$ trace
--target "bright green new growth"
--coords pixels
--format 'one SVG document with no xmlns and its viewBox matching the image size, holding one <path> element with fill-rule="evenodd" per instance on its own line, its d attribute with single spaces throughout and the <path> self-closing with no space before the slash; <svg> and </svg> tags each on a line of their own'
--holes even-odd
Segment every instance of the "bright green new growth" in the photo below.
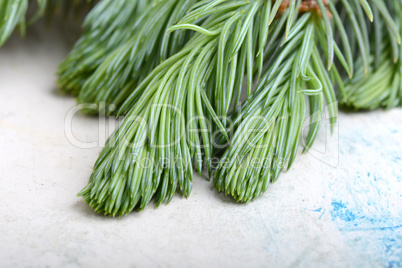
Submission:
<svg viewBox="0 0 402 268">
<path fill-rule="evenodd" d="M 358 40 L 353 43 L 347 33 L 354 33 L 358 36 L 360 31 L 358 24 L 353 25 L 354 13 L 362 14 L 360 5 L 356 2 L 353 7 L 346 1 L 339 1 L 341 5 L 350 11 L 349 16 L 351 23 L 340 23 L 340 17 L 334 5 L 329 2 L 329 9 L 333 17 L 333 25 L 325 24 L 325 15 L 322 3 L 320 4 L 321 12 L 324 16 L 324 21 L 313 13 L 311 18 L 309 13 L 298 18 L 292 30 L 287 34 L 287 29 L 282 29 L 283 34 L 277 42 L 287 43 L 278 54 L 271 55 L 275 61 L 267 63 L 268 68 L 254 94 L 254 99 L 242 105 L 241 112 L 233 119 L 236 130 L 229 146 L 224 153 L 214 175 L 214 184 L 218 190 L 233 196 L 237 201 L 248 202 L 267 190 L 269 183 L 275 182 L 286 165 L 290 168 L 296 156 L 305 120 L 305 107 L 310 106 L 310 129 L 305 142 L 304 153 L 310 148 L 316 138 L 325 104 L 325 99 L 332 127 L 336 123 L 337 109 L 334 86 L 338 87 L 340 96 L 349 100 L 350 88 L 343 85 L 338 66 L 342 66 L 351 77 L 353 73 L 353 58 L 359 56 L 361 60 L 357 62 L 357 66 L 361 66 L 358 70 L 357 76 L 362 75 L 357 81 L 364 83 L 364 55 L 369 48 Z M 331 52 L 335 55 L 338 61 L 337 66 L 333 66 L 329 71 L 325 69 L 320 55 L 320 51 L 324 52 L 325 57 L 332 64 Z M 332 34 L 333 31 L 342 34 L 340 40 L 344 50 L 341 50 Z M 400 37 L 390 32 L 391 39 Z M 394 24 L 390 21 L 389 28 L 396 28 Z M 389 17 L 388 13 L 384 12 L 383 17 Z M 386 77 L 392 78 L 392 71 Z M 355 46 L 361 49 L 356 52 Z M 360 92 L 368 92 L 367 88 Z M 282 19 L 286 20 L 286 13 Z M 378 81 L 378 74 L 374 81 Z M 389 79 L 384 81 L 389 84 Z M 369 96 L 373 95 L 375 89 Z"/>
<path fill-rule="evenodd" d="M 132 211 L 138 205 L 141 210 L 155 197 L 155 201 L 158 205 L 166 199 L 168 203 L 174 195 L 178 186 L 185 197 L 191 192 L 193 163 L 200 174 L 205 161 L 210 174 L 213 145 L 211 133 L 215 129 L 228 139 L 226 132 L 213 107 L 210 100 L 215 99 L 214 105 L 224 108 L 221 115 L 229 109 L 231 97 L 226 95 L 233 95 L 235 90 L 241 91 L 241 82 L 235 82 L 236 74 L 243 73 L 245 69 L 239 69 L 236 63 L 242 56 L 246 62 L 250 55 L 253 59 L 257 54 L 250 43 L 251 31 L 258 9 L 267 8 L 258 1 L 227 1 L 218 7 L 213 6 L 196 6 L 169 31 L 187 29 L 198 31 L 180 52 L 171 57 L 154 69 L 132 93 L 121 107 L 119 114 L 128 112 L 120 128 L 111 136 L 96 165 L 89 184 L 80 194 L 98 212 L 114 215 L 123 215 Z M 226 85 L 219 96 L 213 90 L 215 85 Z M 191 24 L 196 20 L 200 21 L 199 25 Z M 151 161 L 145 165 L 144 159 Z"/>
<path fill-rule="evenodd" d="M 134 25 L 133 33 L 128 40 L 108 55 L 94 73 L 85 83 L 78 97 L 78 103 L 93 103 L 97 104 L 101 103 L 112 104 L 119 108 L 125 100 L 140 83 L 157 65 L 172 55 L 176 54 L 188 41 L 192 34 L 191 32 L 177 33 L 170 34 L 167 30 L 169 26 L 177 22 L 193 4 L 195 0 L 172 0 L 170 1 L 160 1 L 153 5 L 149 5 L 147 9 Z"/>
<path fill-rule="evenodd" d="M 185 197 L 189 195 L 192 178 L 192 162 L 200 174 L 205 162 L 210 175 L 212 170 L 211 161 L 215 149 L 214 133 L 218 132 L 219 142 L 227 139 L 225 127 L 237 129 L 214 174 L 214 183 L 218 189 L 232 195 L 239 201 L 248 201 L 265 191 L 270 182 L 277 179 L 286 163 L 290 166 L 295 159 L 305 116 L 305 106 L 310 105 L 310 131 L 307 138 L 305 151 L 312 145 L 319 129 L 322 111 L 326 100 L 332 123 L 336 122 L 337 112 L 334 85 L 338 83 L 342 95 L 346 95 L 338 68 L 333 66 L 334 56 L 349 75 L 353 75 L 353 60 L 358 53 L 365 56 L 367 48 L 359 36 L 354 43 L 348 40 L 360 31 L 354 13 L 348 12 L 352 33 L 345 29 L 335 6 L 331 3 L 328 8 L 335 15 L 334 24 L 330 19 L 323 1 L 318 1 L 322 17 L 313 12 L 300 17 L 290 9 L 270 26 L 268 22 L 279 6 L 268 1 L 201 1 L 174 26 L 169 28 L 167 32 L 184 30 L 197 32 L 181 50 L 155 68 L 131 94 L 121 107 L 117 101 L 102 100 L 120 106 L 119 114 L 128 113 L 122 125 L 111 137 L 101 155 L 88 185 L 80 194 L 98 212 L 114 215 L 125 215 L 138 206 L 142 209 L 154 197 L 157 205 L 173 197 L 177 184 Z M 243 74 L 246 75 L 248 101 L 242 107 L 241 112 L 235 112 L 226 120 L 233 100 L 239 101 L 243 82 Z M 362 9 L 360 5 L 351 6 L 346 0 L 338 4 L 355 13 Z M 249 168 L 253 159 L 266 159 L 264 167 Z M 341 33 L 341 50 L 333 36 L 333 30 Z M 291 8 L 297 9 L 302 1 L 291 1 Z M 253 93 L 252 84 L 261 78 L 261 82 Z M 152 162 L 151 166 L 140 165 L 144 158 Z M 322 51 L 326 56 L 328 71 L 323 65 Z M 262 76 L 264 61 L 268 67 Z M 130 92 L 131 87 L 116 92 Z M 371 9 L 363 5 L 367 13 L 371 14 Z M 122 82 L 127 83 L 127 77 L 123 76 Z M 283 51 L 277 49 L 282 42 Z M 112 64 L 106 62 L 105 69 Z M 135 62 L 122 66 L 132 66 Z M 260 123 L 256 117 L 263 118 Z M 273 36 L 268 39 L 269 31 Z M 228 123 L 233 119 L 234 125 Z M 114 55 L 110 58 L 121 58 Z M 310 100 L 307 104 L 305 96 Z M 107 89 L 101 92 L 111 92 Z"/>
<path fill-rule="evenodd" d="M 318 133 L 324 109 L 328 110 L 332 127 L 337 121 L 337 98 L 341 105 L 357 109 L 391 108 L 402 104 L 402 62 L 401 37 L 402 3 L 398 0 L 326 0 L 306 1 L 317 6 L 303 13 L 298 11 L 304 0 L 101 0 L 84 21 L 84 33 L 58 70 L 59 84 L 63 91 L 76 96 L 79 103 L 114 105 L 118 109 L 106 110 L 106 114 L 127 115 L 121 125 L 111 136 L 96 163 L 88 185 L 80 193 L 95 211 L 114 216 L 122 216 L 137 208 L 142 209 L 153 199 L 157 205 L 170 201 L 178 189 L 187 198 L 192 189 L 193 167 L 200 173 L 206 167 L 217 189 L 234 197 L 237 201 L 248 202 L 266 191 L 270 183 L 276 181 L 283 170 L 290 167 L 296 158 L 300 141 L 304 140 L 304 153 L 311 147 Z M 17 26 L 24 33 L 28 0 L 0 0 L 0 46 L 6 40 Z M 29 21 L 34 20 L 44 14 L 49 18 L 60 10 L 71 10 L 92 1 L 38 0 L 38 11 Z M 308 132 L 305 141 L 301 136 L 308 115 Z M 248 99 L 241 104 L 243 90 Z M 216 167 L 213 163 L 217 156 L 220 160 Z"/>
<path fill-rule="evenodd" d="M 86 18 L 83 25 L 85 31 L 75 45 L 70 53 L 64 61 L 60 64 L 58 72 L 60 89 L 65 92 L 76 96 L 80 93 L 81 89 L 86 81 L 91 77 L 96 70 L 114 50 L 123 44 L 134 35 L 138 27 L 143 19 L 139 15 L 150 11 L 153 1 L 148 1 L 134 0 L 130 1 L 122 0 L 104 0 L 94 7 Z"/>
<path fill-rule="evenodd" d="M 290 167 L 295 159 L 298 149 L 306 114 L 306 105 L 310 104 L 310 128 L 305 145 L 305 150 L 308 150 L 314 141 L 318 131 L 324 106 L 324 99 L 327 101 L 332 124 L 336 123 L 337 111 L 336 102 L 333 84 L 319 54 L 319 49 L 314 40 L 316 35 L 325 35 L 320 26 L 310 14 L 305 14 L 297 21 L 293 31 L 290 31 L 290 39 L 274 57 L 275 61 L 271 62 L 260 83 L 254 93 L 251 101 L 244 104 L 239 114 L 234 120 L 237 129 L 228 148 L 223 155 L 214 176 L 214 184 L 219 190 L 231 195 L 238 201 L 247 202 L 265 192 L 270 182 L 276 181 L 286 164 Z M 276 43 L 278 46 L 283 39 L 279 39 Z M 338 72 L 334 66 L 333 72 Z M 307 96 L 310 102 L 305 101 Z"/>
</svg>

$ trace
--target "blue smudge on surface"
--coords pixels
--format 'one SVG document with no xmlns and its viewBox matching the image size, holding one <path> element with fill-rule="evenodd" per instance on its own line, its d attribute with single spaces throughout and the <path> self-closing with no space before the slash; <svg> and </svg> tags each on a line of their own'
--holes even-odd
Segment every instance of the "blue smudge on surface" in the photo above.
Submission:
<svg viewBox="0 0 402 268">
<path fill-rule="evenodd" d="M 398 252 L 400 253 L 402 246 L 400 242 L 393 238 L 384 238 L 383 240 L 383 244 L 386 257 L 388 257 L 387 267 L 401 267 L 402 264 L 400 260 L 394 256 L 397 256 Z"/>
<path fill-rule="evenodd" d="M 362 243 L 363 250 L 370 251 L 374 254 L 378 255 L 376 259 L 380 262 L 383 267 L 402 267 L 402 234 L 401 230 L 402 226 L 402 219 L 390 217 L 382 213 L 380 214 L 365 215 L 359 206 L 352 206 L 347 202 L 340 200 L 333 200 L 331 204 L 331 209 L 330 213 L 333 221 L 336 222 L 340 230 L 347 238 L 351 239 L 352 243 L 356 243 L 356 241 L 361 241 Z"/>
<path fill-rule="evenodd" d="M 379 176 L 378 172 L 369 171 L 361 172 L 357 172 L 352 178 L 348 177 L 344 184 L 340 183 L 330 183 L 329 188 L 332 193 L 331 201 L 323 209 L 328 211 L 331 219 L 337 226 L 349 247 L 365 258 L 376 267 L 402 267 L 402 207 L 400 201 L 402 191 L 400 175 L 400 169 L 394 169 L 386 175 Z M 389 155 L 391 161 L 394 156 Z"/>
<path fill-rule="evenodd" d="M 402 155 L 400 150 L 401 132 L 400 123 L 391 128 L 388 124 L 388 132 L 377 131 L 373 127 L 372 131 L 363 131 L 343 133 L 344 139 L 348 141 L 346 146 L 340 146 L 340 153 L 343 157 L 345 168 L 341 168 L 332 181 L 327 183 L 325 195 L 327 200 L 323 201 L 320 205 L 327 213 L 324 219 L 332 222 L 338 230 L 347 251 L 352 251 L 350 258 L 354 266 L 385 267 L 402 267 Z M 357 160 L 347 156 L 350 146 L 356 154 Z"/>
<path fill-rule="evenodd" d="M 335 219 L 337 218 L 342 220 L 348 222 L 352 221 L 356 219 L 356 215 L 355 215 L 350 211 L 348 210 L 346 206 L 342 201 L 337 201 L 339 202 L 334 201 L 331 205 L 332 205 L 332 209 L 331 214 L 333 219 Z"/>
<path fill-rule="evenodd" d="M 305 210 L 313 212 L 319 212 L 321 213 L 318 219 L 321 219 L 324 214 L 325 214 L 325 210 L 321 207 L 317 209 L 305 209 Z"/>
</svg>

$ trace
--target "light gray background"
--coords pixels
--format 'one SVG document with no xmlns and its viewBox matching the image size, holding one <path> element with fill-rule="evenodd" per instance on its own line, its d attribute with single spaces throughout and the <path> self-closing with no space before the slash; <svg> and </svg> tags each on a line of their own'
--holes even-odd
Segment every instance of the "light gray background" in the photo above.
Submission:
<svg viewBox="0 0 402 268">
<path fill-rule="evenodd" d="M 151 204 L 142 213 L 133 213 L 121 219 L 97 215 L 76 195 L 86 184 L 101 148 L 81 149 L 71 144 L 65 134 L 65 117 L 75 104 L 74 99 L 60 94 L 56 85 L 55 71 L 58 64 L 69 50 L 76 35 L 69 30 L 61 28 L 43 31 L 36 27 L 30 29 L 30 33 L 24 41 L 15 35 L 0 51 L 0 267 L 41 267 L 48 266 L 79 267 L 276 267 L 395 267 L 402 266 L 401 232 L 402 174 L 402 109 L 366 113 L 340 114 L 339 123 L 333 136 L 328 135 L 325 124 L 312 153 L 297 158 L 295 165 L 273 185 L 264 196 L 248 204 L 237 204 L 230 198 L 216 192 L 206 179 L 195 178 L 192 196 L 187 200 L 177 196 L 169 205 L 155 209 Z M 72 129 L 77 139 L 88 142 L 98 140 L 98 118 L 78 115 L 73 118 Z"/>
</svg>

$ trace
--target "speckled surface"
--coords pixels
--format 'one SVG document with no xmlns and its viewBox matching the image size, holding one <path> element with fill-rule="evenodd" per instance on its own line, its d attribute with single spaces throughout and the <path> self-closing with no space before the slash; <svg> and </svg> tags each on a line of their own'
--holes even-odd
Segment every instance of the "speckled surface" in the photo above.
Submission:
<svg viewBox="0 0 402 268">
<path fill-rule="evenodd" d="M 65 133 L 65 117 L 74 105 L 74 99 L 60 95 L 56 88 L 54 72 L 58 63 L 67 52 L 74 37 L 66 32 L 59 33 L 55 30 L 44 32 L 34 29 L 25 41 L 15 37 L 0 50 L 0 267 L 156 267 L 402 267 L 402 109 L 352 114 L 341 113 L 335 135 L 330 138 L 324 126 L 312 152 L 297 159 L 293 167 L 274 184 L 264 196 L 249 204 L 237 204 L 230 198 L 216 192 L 206 179 L 195 178 L 192 196 L 187 200 L 177 196 L 170 205 L 155 209 L 151 204 L 142 213 L 134 213 L 121 219 L 103 217 L 95 214 L 75 194 L 86 184 L 100 148 L 82 149 L 70 144 Z M 73 133 L 78 140 L 89 142 L 99 140 L 97 117 L 75 116 L 72 122 Z"/>
</svg>

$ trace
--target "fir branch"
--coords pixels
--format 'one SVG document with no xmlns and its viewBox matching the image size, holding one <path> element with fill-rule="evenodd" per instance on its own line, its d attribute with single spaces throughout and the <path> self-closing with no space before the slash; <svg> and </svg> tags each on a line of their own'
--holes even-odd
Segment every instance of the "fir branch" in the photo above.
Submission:
<svg viewBox="0 0 402 268">
<path fill-rule="evenodd" d="M 85 31 L 79 40 L 77 41 L 72 50 L 63 62 L 59 65 L 58 74 L 58 84 L 62 91 L 77 96 L 80 92 L 84 84 L 111 53 L 132 37 L 143 22 L 145 16 L 140 14 L 148 14 L 152 8 L 158 8 L 152 6 L 155 1 L 147 1 L 135 0 L 131 1 L 121 0 L 105 0 L 98 3 L 87 16 L 83 24 Z"/>
<path fill-rule="evenodd" d="M 387 20 L 382 20 L 380 16 L 380 11 L 377 7 L 373 9 L 374 19 L 374 23 L 370 32 L 375 32 L 370 41 L 372 49 L 370 58 L 371 62 L 369 71 L 367 76 L 359 67 L 354 79 L 345 79 L 345 90 L 346 97 L 342 103 L 342 105 L 356 110 L 361 109 L 372 110 L 382 107 L 388 109 L 398 106 L 402 104 L 402 68 L 402 49 L 398 42 L 397 36 Z M 402 4 L 400 1 L 390 0 L 388 4 L 388 8 L 393 15 L 392 22 L 399 31 L 399 35 L 402 34 Z M 361 63 L 361 57 L 357 60 L 357 64 Z"/>
<path fill-rule="evenodd" d="M 400 43 L 402 10 L 399 0 L 341 0 L 337 1 L 315 0 L 157 0 L 149 1 L 106 0 L 99 2 L 84 22 L 85 32 L 66 59 L 59 67 L 59 83 L 62 90 L 77 96 L 80 103 L 113 104 L 117 107 L 117 115 L 127 115 L 122 124 L 109 139 L 96 164 L 88 185 L 80 194 L 96 211 L 114 216 L 127 214 L 136 208 L 142 209 L 154 198 L 157 205 L 172 199 L 178 188 L 184 196 L 190 195 L 193 175 L 193 164 L 200 174 L 205 163 L 217 189 L 233 196 L 239 201 L 248 202 L 265 191 L 270 183 L 276 181 L 283 169 L 291 166 L 295 159 L 308 106 L 310 113 L 310 130 L 305 142 L 305 152 L 312 146 L 320 126 L 322 110 L 327 103 L 332 123 L 336 122 L 337 113 L 335 87 L 343 104 L 358 109 L 390 108 L 400 104 L 402 96 L 401 49 Z M 33 21 L 44 14 L 48 19 L 62 11 L 78 10 L 92 1 L 38 0 L 37 14 L 27 19 L 28 0 L 0 0 L 0 45 L 4 43 L 17 26 L 23 34 L 26 21 Z M 247 101 L 238 107 L 244 81 L 246 85 Z M 215 171 L 211 163 L 213 155 L 223 155 Z"/>
<path fill-rule="evenodd" d="M 287 47 L 279 54 L 272 57 L 277 60 L 268 70 L 257 89 L 253 101 L 245 103 L 240 112 L 234 120 L 235 133 L 228 148 L 224 152 L 214 175 L 214 184 L 218 190 L 233 196 L 238 201 L 247 202 L 255 198 L 265 191 L 270 183 L 276 181 L 285 166 L 289 169 L 295 158 L 305 116 L 305 108 L 307 104 L 304 95 L 308 95 L 310 110 L 310 130 L 305 143 L 304 153 L 310 148 L 314 141 L 319 128 L 325 100 L 328 105 L 332 127 L 336 121 L 336 101 L 334 87 L 337 83 L 341 95 L 348 100 L 350 91 L 344 84 L 338 68 L 334 65 L 328 72 L 323 66 L 319 51 L 323 51 L 330 60 L 333 52 L 338 60 L 338 65 L 342 66 L 351 77 L 353 73 L 352 48 L 356 45 L 348 40 L 362 39 L 359 53 L 353 50 L 362 60 L 366 56 L 366 51 L 369 47 L 363 39 L 368 38 L 367 34 L 360 34 L 354 13 L 359 14 L 360 20 L 365 20 L 359 11 L 361 7 L 357 4 L 352 8 L 348 2 L 342 1 L 339 5 L 347 10 L 352 23 L 344 28 L 337 9 L 333 3 L 329 3 L 330 15 L 334 17 L 333 25 L 323 25 L 329 22 L 311 19 L 307 16 L 299 18 L 294 27 L 294 32 L 290 33 Z M 391 70 L 394 66 L 388 64 L 388 70 L 382 69 L 380 73 L 370 79 L 376 81 L 381 76 L 388 72 L 382 84 L 383 88 L 390 83 L 387 78 L 392 78 L 391 96 L 394 102 L 397 95 L 400 75 L 392 76 Z M 367 101 L 367 97 L 375 99 L 381 94 L 372 83 L 368 82 L 366 100 L 363 95 L 356 98 L 360 101 Z M 339 34 L 345 52 L 341 51 L 336 41 L 332 36 L 332 29 Z M 384 11 L 379 21 L 384 20 L 389 29 L 394 27 L 392 22 L 386 19 L 388 11 Z M 366 2 L 361 2 L 362 5 L 371 20 L 371 9 Z M 358 70 L 358 75 L 366 73 L 364 65 L 360 64 Z M 398 41 L 398 36 L 390 29 L 390 39 Z M 358 86 L 359 92 L 366 92 L 360 87 L 364 80 L 360 77 Z M 303 73 L 299 75 L 300 69 L 309 70 Z M 321 14 L 325 14 L 321 2 Z M 314 27 L 315 38 L 311 34 Z"/>
<path fill-rule="evenodd" d="M 289 167 L 295 159 L 306 111 L 306 105 L 310 106 L 310 129 L 305 145 L 305 152 L 313 144 L 319 128 L 323 107 L 327 102 L 332 124 L 336 122 L 337 110 L 334 85 L 338 84 L 341 93 L 345 96 L 345 91 L 338 65 L 343 67 L 350 77 L 353 73 L 353 58 L 358 54 L 365 58 L 368 46 L 366 29 L 362 35 L 357 21 L 365 20 L 360 11 L 364 10 L 371 17 L 370 8 L 365 1 L 357 2 L 352 6 L 347 2 L 341 1 L 336 5 L 318 0 L 316 6 L 299 18 L 293 14 L 301 8 L 302 1 L 290 1 L 290 8 L 278 17 L 277 13 L 284 1 L 233 1 L 215 0 L 198 2 L 174 25 L 161 20 L 168 33 L 184 34 L 190 32 L 197 32 L 185 42 L 183 49 L 174 53 L 166 60 L 147 69 L 144 77 L 136 76 L 140 69 L 132 69 L 143 65 L 145 54 L 137 44 L 141 33 L 111 54 L 96 71 L 84 87 L 82 101 L 113 103 L 120 107 L 118 115 L 128 113 L 123 124 L 111 137 L 97 162 L 89 183 L 80 194 L 96 211 L 114 216 L 127 214 L 136 207 L 143 209 L 154 196 L 157 206 L 165 200 L 170 201 L 178 185 L 184 195 L 188 196 L 191 190 L 192 174 L 192 162 L 200 174 L 205 162 L 210 173 L 212 155 L 220 151 L 213 147 L 213 131 L 217 129 L 220 142 L 228 138 L 224 126 L 237 130 L 215 171 L 214 183 L 218 189 L 232 195 L 239 201 L 249 201 L 265 191 L 269 183 L 276 180 L 287 163 Z M 242 87 L 244 73 L 246 77 L 248 99 L 241 109 L 235 109 L 231 114 L 230 106 L 234 99 L 238 102 Z M 250 168 L 250 158 L 267 159 L 265 168 Z M 337 5 L 346 10 L 351 23 L 343 27 Z M 340 32 L 341 48 L 333 35 L 333 31 Z M 151 160 L 152 166 L 140 166 L 143 159 Z M 235 123 L 231 126 L 225 117 L 230 113 Z M 260 84 L 253 93 L 251 85 L 261 79 Z M 165 43 L 151 42 L 151 49 Z M 324 67 L 322 54 L 326 56 L 328 69 Z M 160 35 L 162 27 L 158 25 L 155 34 Z M 252 121 L 256 117 L 264 118 L 261 122 Z M 270 26 L 268 18 L 277 18 Z M 268 68 L 261 77 L 264 64 Z M 280 43 L 284 46 L 282 51 L 278 50 Z M 127 58 L 129 54 L 134 56 L 132 61 Z M 172 140 L 178 142 L 166 147 Z M 337 59 L 337 65 L 333 65 L 333 59 Z M 176 156 L 185 161 L 176 161 Z M 355 50 L 357 43 L 361 51 Z M 122 73 L 127 67 L 128 73 Z M 268 32 L 272 37 L 267 39 Z"/>
<path fill-rule="evenodd" d="M 309 100 L 310 112 L 310 130 L 305 143 L 305 151 L 310 148 L 316 137 L 319 128 L 325 100 L 329 108 L 331 123 L 335 123 L 337 115 L 336 102 L 333 84 L 319 54 L 318 35 L 325 35 L 324 27 L 308 14 L 303 17 L 308 18 L 307 23 L 302 16 L 295 24 L 295 32 L 291 31 L 290 38 L 281 52 L 274 56 L 275 60 L 264 74 L 254 94 L 252 101 L 245 103 L 233 121 L 236 130 L 229 146 L 225 151 L 214 174 L 214 184 L 217 189 L 233 196 L 237 201 L 248 202 L 266 191 L 270 183 L 276 181 L 287 163 L 290 168 L 296 156 L 306 115 L 306 96 Z M 279 38 L 278 42 L 283 42 Z M 326 48 L 326 44 L 321 49 Z M 302 28 L 299 23 L 303 24 Z"/>
<path fill-rule="evenodd" d="M 235 63 L 240 55 L 241 48 L 244 48 L 246 60 L 254 45 L 250 46 L 247 35 L 254 32 L 253 26 L 259 9 L 265 8 L 260 1 L 225 1 L 217 0 L 199 6 L 180 20 L 174 29 L 194 29 L 199 30 L 181 51 L 168 59 L 151 72 L 127 99 L 120 109 L 120 113 L 128 113 L 121 126 L 111 137 L 97 162 L 89 184 L 80 194 L 98 212 L 113 215 L 125 215 L 137 206 L 142 210 L 154 196 L 157 206 L 165 200 L 171 201 L 178 185 L 184 196 L 188 196 L 191 190 L 193 162 L 197 168 L 198 172 L 202 171 L 204 160 L 211 171 L 212 143 L 211 136 L 213 124 L 222 134 L 226 135 L 224 128 L 210 102 L 214 97 L 213 88 L 221 83 L 226 85 L 226 92 L 218 92 L 218 94 L 231 94 L 236 86 L 232 78 L 238 69 Z M 219 95 L 214 104 L 215 107 L 227 107 L 228 98 Z M 142 163 L 144 159 L 150 160 L 153 165 L 145 167 Z M 199 25 L 189 26 L 198 21 Z M 219 49 L 228 53 L 219 53 Z M 250 56 L 255 57 L 255 50 Z M 206 118 L 213 118 L 209 122 Z"/>
<path fill-rule="evenodd" d="M 96 0 L 76 0 L 72 1 L 52 0 L 37 0 L 36 13 L 31 17 L 29 19 L 27 14 L 29 7 L 35 1 L 31 0 L 0 0 L 0 47 L 4 44 L 18 26 L 21 35 L 25 34 L 27 22 L 31 24 L 44 15 L 50 23 L 51 18 L 62 10 L 64 11 L 65 17 L 71 9 L 76 14 L 85 10 L 85 7 L 90 7 Z"/>
<path fill-rule="evenodd" d="M 160 1 L 149 7 L 135 24 L 132 33 L 127 41 L 117 47 L 117 49 L 108 51 L 106 57 L 99 60 L 100 65 L 94 64 L 96 70 L 85 82 L 82 89 L 79 93 L 78 98 L 78 103 L 102 103 L 113 104 L 118 107 L 122 104 L 125 100 L 140 83 L 157 65 L 170 56 L 180 51 L 192 35 L 192 32 L 188 31 L 181 33 L 171 33 L 167 32 L 167 28 L 179 20 L 192 5 L 196 1 L 180 0 L 172 0 L 170 1 Z M 83 71 L 87 70 L 84 65 Z"/>
<path fill-rule="evenodd" d="M 2 46 L 13 32 L 16 26 L 19 25 L 21 30 L 21 34 L 24 34 L 25 30 L 25 24 L 26 20 L 25 16 L 28 8 L 28 0 L 2 0 L 0 3 L 0 46 Z"/>
<path fill-rule="evenodd" d="M 191 192 L 194 165 L 200 175 L 205 164 L 218 190 L 231 195 L 238 201 L 247 202 L 266 191 L 270 183 L 276 181 L 283 169 L 291 167 L 296 157 L 305 120 L 309 109 L 310 124 L 304 151 L 311 147 L 317 135 L 324 107 L 326 103 L 333 126 L 337 119 L 336 92 L 343 106 L 360 109 L 392 108 L 402 104 L 402 51 L 401 44 L 402 2 L 397 0 L 151 0 L 103 0 L 93 9 L 84 22 L 85 32 L 58 70 L 59 84 L 62 90 L 78 97 L 78 103 L 113 104 L 118 110 L 105 111 L 110 114 L 127 115 L 122 124 L 110 137 L 96 164 L 89 183 L 80 194 L 96 211 L 114 216 L 127 214 L 136 208 L 142 209 L 154 198 L 157 205 L 172 199 L 178 188 L 186 198 Z M 94 4 L 96 0 L 37 0 L 36 14 L 27 16 L 32 0 L 0 0 L 0 46 L 4 44 L 17 27 L 22 35 L 27 25 L 44 16 L 48 22 L 57 14 L 77 14 Z M 239 106 L 244 83 L 248 99 Z M 221 156 L 217 169 L 212 164 L 212 156 Z"/>
</svg>

